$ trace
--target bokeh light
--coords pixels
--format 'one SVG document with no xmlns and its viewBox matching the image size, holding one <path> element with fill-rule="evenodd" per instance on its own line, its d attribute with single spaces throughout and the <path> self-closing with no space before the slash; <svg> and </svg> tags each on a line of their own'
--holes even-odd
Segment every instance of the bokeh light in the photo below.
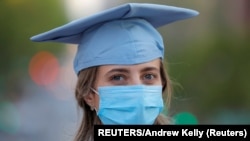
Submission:
<svg viewBox="0 0 250 141">
<path fill-rule="evenodd" d="M 29 65 L 29 73 L 32 80 L 38 85 L 43 86 L 47 86 L 54 83 L 56 81 L 59 71 L 59 63 L 57 58 L 51 53 L 47 51 L 40 51 L 32 57 L 32 58 Z"/>
<path fill-rule="evenodd" d="M 0 104 L 0 131 L 2 131 L 9 134 L 14 134 L 19 131 L 20 125 L 20 116 L 17 109 L 16 108 L 11 102 L 5 101 L 1 101 Z"/>
<path fill-rule="evenodd" d="M 178 113 L 173 117 L 175 122 L 175 124 L 180 125 L 190 124 L 195 125 L 193 124 L 198 124 L 198 120 L 197 120 L 196 116 L 189 112 L 182 112 Z"/>
</svg>

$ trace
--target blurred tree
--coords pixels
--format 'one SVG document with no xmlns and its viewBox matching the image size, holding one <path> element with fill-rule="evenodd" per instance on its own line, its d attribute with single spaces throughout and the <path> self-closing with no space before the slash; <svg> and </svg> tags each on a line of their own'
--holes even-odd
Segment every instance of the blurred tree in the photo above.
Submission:
<svg viewBox="0 0 250 141">
<path fill-rule="evenodd" d="M 25 0 L 20 1 L 14 0 L 1 0 L 0 3 L 0 46 L 1 50 L 0 69 L 0 99 L 14 99 L 19 97 L 22 93 L 22 80 L 28 78 L 28 68 L 29 62 L 34 54 L 39 51 L 44 50 L 48 50 L 56 55 L 62 52 L 63 48 L 58 45 L 52 44 L 44 45 L 33 43 L 29 40 L 30 37 L 38 33 L 45 31 L 62 23 L 66 20 L 64 11 L 62 3 L 58 0 L 45 0 L 41 1 Z"/>
<path fill-rule="evenodd" d="M 171 75 L 182 85 L 183 89 L 178 89 L 175 94 L 178 98 L 174 100 L 174 106 L 179 108 L 174 110 L 192 111 L 198 116 L 200 121 L 204 123 L 217 115 L 222 111 L 226 111 L 228 115 L 235 116 L 234 121 L 226 121 L 229 123 L 241 123 L 240 115 L 235 114 L 239 111 L 244 111 L 243 114 L 245 117 L 244 123 L 250 123 L 249 117 L 250 105 L 250 94 L 249 96 L 250 88 L 249 86 L 250 82 L 250 64 L 249 62 L 250 58 L 249 54 L 250 50 L 249 45 L 250 45 L 249 24 L 249 14 L 250 4 L 248 0 L 243 0 L 241 1 L 231 1 L 226 5 L 221 1 L 216 1 L 212 13 L 210 10 L 210 17 L 204 13 L 200 12 L 203 19 L 210 18 L 211 26 L 208 26 L 208 30 L 196 38 L 189 41 L 182 50 L 175 54 L 174 61 L 170 65 L 171 71 Z M 183 62 L 179 64 L 174 64 L 174 62 Z M 194 25 L 192 29 L 196 28 Z"/>
</svg>

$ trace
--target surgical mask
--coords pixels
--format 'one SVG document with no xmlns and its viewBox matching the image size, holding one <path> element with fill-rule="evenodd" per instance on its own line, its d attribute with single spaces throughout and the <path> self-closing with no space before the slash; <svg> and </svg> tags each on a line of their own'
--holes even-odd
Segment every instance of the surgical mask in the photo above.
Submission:
<svg viewBox="0 0 250 141">
<path fill-rule="evenodd" d="M 96 92 L 99 96 L 99 108 L 97 112 L 98 117 L 99 117 L 103 124 L 109 124 L 113 125 L 115 124 L 119 125 L 130 124 L 145 124 L 152 125 L 155 121 L 156 117 L 162 112 L 163 108 L 162 90 L 162 86 L 153 86 L 137 85 L 129 86 L 107 86 L 98 88 L 98 93 Z"/>
</svg>

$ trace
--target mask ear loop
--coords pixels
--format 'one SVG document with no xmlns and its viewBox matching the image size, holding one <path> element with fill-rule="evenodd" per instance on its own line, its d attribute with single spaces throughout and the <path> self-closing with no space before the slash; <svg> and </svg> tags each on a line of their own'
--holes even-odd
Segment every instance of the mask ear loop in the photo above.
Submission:
<svg viewBox="0 0 250 141">
<path fill-rule="evenodd" d="M 97 93 L 99 92 L 94 89 L 95 88 L 90 87 L 90 91 L 91 89 L 95 94 L 100 95 Z M 97 110 L 96 107 L 92 106 L 90 106 L 90 108 L 93 112 L 95 110 L 97 114 Z"/>
<path fill-rule="evenodd" d="M 99 92 L 94 89 L 95 88 L 90 87 L 91 90 L 98 95 L 100 95 L 97 93 Z"/>
</svg>

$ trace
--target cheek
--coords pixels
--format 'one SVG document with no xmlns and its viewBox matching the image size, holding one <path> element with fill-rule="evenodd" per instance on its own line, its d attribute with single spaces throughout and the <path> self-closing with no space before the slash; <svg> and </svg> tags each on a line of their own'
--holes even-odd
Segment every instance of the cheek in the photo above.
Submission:
<svg viewBox="0 0 250 141">
<path fill-rule="evenodd" d="M 96 94 L 94 97 L 94 104 L 98 111 L 99 109 L 99 96 Z"/>
<path fill-rule="evenodd" d="M 163 84 L 161 77 L 158 83 L 159 85 L 163 85 Z"/>
</svg>

